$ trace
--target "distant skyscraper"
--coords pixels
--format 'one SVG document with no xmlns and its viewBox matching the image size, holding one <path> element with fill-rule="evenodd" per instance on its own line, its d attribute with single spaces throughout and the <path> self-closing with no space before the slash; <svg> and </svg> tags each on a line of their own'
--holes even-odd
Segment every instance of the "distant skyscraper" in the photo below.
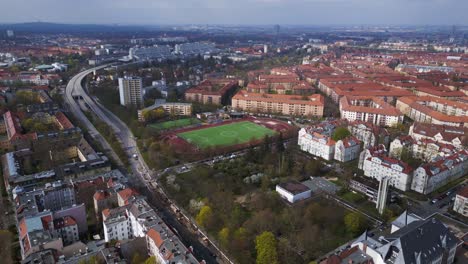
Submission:
<svg viewBox="0 0 468 264">
<path fill-rule="evenodd" d="M 6 33 L 7 33 L 7 37 L 9 38 L 13 38 L 14 36 L 14 31 L 12 30 L 7 30 Z"/>
<path fill-rule="evenodd" d="M 120 104 L 124 106 L 143 106 L 143 88 L 142 79 L 138 77 L 125 77 L 123 78 L 119 78 L 119 86 Z"/>
<path fill-rule="evenodd" d="M 276 34 L 279 34 L 280 29 L 280 25 L 275 25 L 274 28 Z"/>
<path fill-rule="evenodd" d="M 264 54 L 268 53 L 268 45 L 265 44 L 264 47 L 264 52 L 263 50 Z"/>
</svg>

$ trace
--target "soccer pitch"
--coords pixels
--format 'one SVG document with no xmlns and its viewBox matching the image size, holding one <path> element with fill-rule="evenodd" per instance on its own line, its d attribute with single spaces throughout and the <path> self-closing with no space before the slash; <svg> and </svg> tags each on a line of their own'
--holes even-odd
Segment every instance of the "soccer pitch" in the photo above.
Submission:
<svg viewBox="0 0 468 264">
<path fill-rule="evenodd" d="M 189 118 L 185 119 L 181 119 L 172 121 L 166 121 L 166 122 L 150 124 L 149 127 L 159 130 L 164 130 L 178 128 L 187 126 L 201 123 L 202 122 L 195 118 Z"/>
<path fill-rule="evenodd" d="M 267 135 L 271 136 L 276 134 L 276 132 L 264 127 L 248 121 L 244 121 L 218 126 L 185 132 L 176 135 L 180 137 L 192 144 L 196 145 L 200 148 L 214 147 L 219 146 L 228 146 L 246 143 L 253 139 L 261 139 Z"/>
</svg>

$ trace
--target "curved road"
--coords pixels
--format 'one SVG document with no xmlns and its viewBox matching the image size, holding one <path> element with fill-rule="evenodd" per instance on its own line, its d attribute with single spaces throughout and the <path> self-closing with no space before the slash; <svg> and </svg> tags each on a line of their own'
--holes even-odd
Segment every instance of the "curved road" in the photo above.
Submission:
<svg viewBox="0 0 468 264">
<path fill-rule="evenodd" d="M 205 247 L 200 241 L 200 236 L 192 232 L 189 227 L 191 223 L 182 223 L 181 218 L 176 215 L 170 208 L 171 202 L 160 187 L 152 179 L 155 173 L 149 169 L 137 147 L 135 139 L 132 133 L 125 123 L 95 100 L 89 96 L 82 85 L 83 79 L 89 74 L 96 70 L 100 70 L 110 65 L 109 64 L 83 71 L 74 76 L 69 82 L 66 88 L 66 101 L 71 111 L 82 123 L 87 128 L 90 135 L 101 143 L 104 147 L 109 149 L 112 154 L 116 156 L 112 149 L 107 142 L 88 119 L 82 110 L 75 98 L 81 98 L 92 111 L 103 121 L 113 129 L 117 138 L 121 143 L 129 158 L 131 171 L 129 179 L 136 186 L 140 192 L 147 197 L 151 204 L 157 208 L 161 217 L 165 220 L 165 222 L 179 234 L 182 241 L 185 245 L 193 247 L 195 256 L 199 259 L 203 259 L 208 263 L 218 263 L 216 257 L 209 248 Z M 216 253 L 224 254 L 210 247 Z M 136 153 L 137 158 L 131 158 Z"/>
</svg>

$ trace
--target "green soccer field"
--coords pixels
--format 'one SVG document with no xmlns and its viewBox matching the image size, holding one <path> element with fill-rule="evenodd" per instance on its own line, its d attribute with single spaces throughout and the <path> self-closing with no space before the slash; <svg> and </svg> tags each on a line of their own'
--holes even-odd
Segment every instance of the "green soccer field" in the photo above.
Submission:
<svg viewBox="0 0 468 264">
<path fill-rule="evenodd" d="M 180 137 L 191 143 L 196 145 L 200 148 L 235 145 L 239 144 L 246 143 L 253 139 L 261 139 L 267 135 L 271 136 L 276 134 L 276 132 L 264 127 L 248 121 L 240 122 L 202 129 L 190 131 L 177 134 Z"/>
<path fill-rule="evenodd" d="M 159 130 L 163 130 L 179 128 L 187 126 L 201 123 L 202 122 L 195 118 L 187 118 L 185 119 L 181 119 L 172 121 L 168 121 L 160 123 L 155 123 L 148 125 L 150 127 Z"/>
</svg>

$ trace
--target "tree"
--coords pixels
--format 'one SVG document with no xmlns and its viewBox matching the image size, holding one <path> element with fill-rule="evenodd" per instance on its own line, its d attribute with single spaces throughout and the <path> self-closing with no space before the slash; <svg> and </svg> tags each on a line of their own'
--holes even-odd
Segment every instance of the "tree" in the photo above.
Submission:
<svg viewBox="0 0 468 264">
<path fill-rule="evenodd" d="M 336 141 L 341 140 L 351 135 L 350 131 L 346 128 L 344 127 L 340 127 L 336 129 L 335 130 L 332 135 L 332 139 Z"/>
<path fill-rule="evenodd" d="M 213 213 L 211 207 L 207 205 L 204 205 L 200 210 L 197 216 L 196 217 L 196 222 L 200 225 L 206 228 L 208 226 L 209 226 L 211 220 L 213 216 Z"/>
<path fill-rule="evenodd" d="M 277 248 L 277 242 L 272 232 L 263 232 L 261 235 L 257 236 L 255 240 L 257 255 L 256 263 L 259 264 L 277 264 L 279 263 L 278 259 Z"/>
<path fill-rule="evenodd" d="M 131 263 L 134 264 L 141 264 L 145 262 L 144 258 L 137 252 L 135 252 L 132 257 L 132 259 Z"/>
<path fill-rule="evenodd" d="M 155 256 L 153 256 L 149 257 L 149 258 L 145 260 L 144 264 L 159 264 L 159 260 L 158 262 Z"/>
<path fill-rule="evenodd" d="M 314 159 L 308 161 L 305 168 L 308 175 L 316 176 L 318 173 L 320 169 L 320 162 Z"/>
<path fill-rule="evenodd" d="M 364 217 L 360 214 L 356 212 L 351 212 L 345 216 L 344 221 L 346 228 L 348 232 L 354 235 L 358 235 L 360 233 L 365 229 L 366 225 L 366 221 Z"/>
<path fill-rule="evenodd" d="M 279 152 L 283 152 L 285 149 L 283 142 L 283 136 L 281 132 L 280 133 L 276 139 L 276 150 Z"/>
<path fill-rule="evenodd" d="M 27 105 L 35 103 L 37 100 L 37 94 L 31 91 L 27 91 L 23 90 L 21 91 L 17 91 L 15 95 L 16 96 L 16 100 L 18 104 L 22 104 Z"/>
<path fill-rule="evenodd" d="M 142 113 L 144 120 L 147 122 L 155 121 L 161 119 L 165 116 L 165 112 L 164 109 L 160 108 L 155 108 L 157 109 L 149 110 L 144 110 Z"/>
<path fill-rule="evenodd" d="M 229 242 L 230 232 L 229 228 L 225 227 L 219 231 L 218 234 L 218 238 L 220 243 L 224 248 L 228 247 Z"/>
</svg>

